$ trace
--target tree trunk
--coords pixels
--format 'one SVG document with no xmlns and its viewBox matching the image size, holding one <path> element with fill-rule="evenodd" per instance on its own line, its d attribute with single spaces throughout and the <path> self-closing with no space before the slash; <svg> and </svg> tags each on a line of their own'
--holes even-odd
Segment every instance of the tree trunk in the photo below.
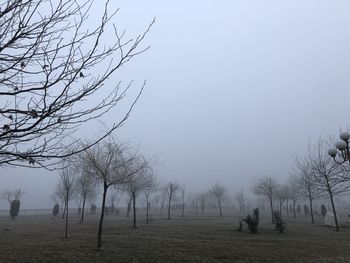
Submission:
<svg viewBox="0 0 350 263">
<path fill-rule="evenodd" d="M 294 200 L 293 202 L 293 213 L 295 219 L 296 217 L 296 204 Z"/>
<path fill-rule="evenodd" d="M 316 223 L 314 221 L 313 206 L 311 193 L 309 193 L 309 202 L 310 206 L 311 220 L 312 224 Z"/>
<path fill-rule="evenodd" d="M 184 211 L 185 205 L 183 201 L 182 206 L 182 217 L 184 217 Z"/>
<path fill-rule="evenodd" d="M 168 205 L 168 220 L 171 220 L 170 212 L 171 206 L 171 199 L 169 196 Z"/>
<path fill-rule="evenodd" d="M 100 248 L 101 248 L 102 231 L 103 225 L 104 216 L 105 210 L 105 206 L 106 196 L 108 188 L 108 187 L 105 181 L 104 186 L 103 196 L 102 205 L 102 209 L 99 224 L 98 234 L 98 238 L 97 247 Z"/>
<path fill-rule="evenodd" d="M 146 222 L 149 223 L 149 205 L 150 207 L 149 202 L 149 198 L 150 197 L 146 196 L 146 203 L 147 201 L 146 206 Z"/>
<path fill-rule="evenodd" d="M 68 201 L 67 199 L 66 206 L 66 217 L 65 232 L 65 237 L 67 240 L 68 236 L 68 209 L 69 209 L 68 205 Z"/>
<path fill-rule="evenodd" d="M 64 204 L 64 208 L 62 216 L 62 219 L 64 219 L 66 214 L 67 206 L 66 205 L 66 201 Z"/>
<path fill-rule="evenodd" d="M 339 224 L 337 216 L 334 202 L 332 193 L 330 192 L 329 192 L 331 203 L 334 216 L 335 223 L 336 225 L 336 231 L 339 231 Z"/>
<path fill-rule="evenodd" d="M 133 228 L 137 228 L 136 223 L 136 193 L 134 192 L 132 192 L 132 196 L 133 210 Z"/>
<path fill-rule="evenodd" d="M 274 216 L 273 211 L 274 213 L 273 209 L 272 198 L 269 198 L 271 212 L 272 224 L 274 224 Z"/>
<path fill-rule="evenodd" d="M 218 200 L 218 201 L 220 213 L 220 218 L 222 215 L 221 201 L 219 197 Z"/>
<path fill-rule="evenodd" d="M 82 212 L 81 217 L 81 222 L 85 221 L 84 220 L 84 211 L 85 207 L 86 195 L 84 195 L 83 198 Z"/>
<path fill-rule="evenodd" d="M 127 218 L 130 217 L 131 204 L 132 200 L 132 196 L 130 196 L 129 199 L 127 207 L 127 216 L 126 214 Z"/>
<path fill-rule="evenodd" d="M 283 202 L 280 202 L 280 208 L 279 206 L 280 214 L 281 219 L 282 217 L 282 208 Z"/>
</svg>

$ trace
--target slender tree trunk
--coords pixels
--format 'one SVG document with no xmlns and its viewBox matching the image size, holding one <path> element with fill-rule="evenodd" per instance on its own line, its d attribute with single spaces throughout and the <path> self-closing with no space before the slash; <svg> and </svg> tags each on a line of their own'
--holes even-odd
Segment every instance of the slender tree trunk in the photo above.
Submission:
<svg viewBox="0 0 350 263">
<path fill-rule="evenodd" d="M 98 238 L 97 247 L 100 248 L 102 248 L 101 247 L 102 241 L 101 243 L 102 237 L 102 232 L 103 224 L 105 209 L 106 194 L 107 194 L 108 187 L 105 181 L 104 183 L 104 187 L 102 203 L 102 209 L 99 224 L 98 234 Z"/>
<path fill-rule="evenodd" d="M 220 218 L 222 215 L 221 201 L 219 197 L 218 200 L 218 201 L 220 213 Z"/>
<path fill-rule="evenodd" d="M 84 213 L 85 207 L 86 195 L 84 195 L 83 198 L 82 212 L 81 217 L 81 222 L 85 221 L 84 220 Z"/>
<path fill-rule="evenodd" d="M 64 218 L 65 208 L 65 202 L 62 202 L 60 208 L 61 213 L 62 211 L 62 220 Z"/>
<path fill-rule="evenodd" d="M 130 195 L 127 207 L 127 215 L 126 215 L 128 219 L 130 216 L 131 204 L 132 200 L 132 196 Z"/>
<path fill-rule="evenodd" d="M 295 219 L 296 217 L 296 204 L 294 200 L 293 202 L 293 213 Z"/>
<path fill-rule="evenodd" d="M 282 217 L 282 206 L 283 202 L 280 202 L 280 208 L 279 206 L 280 213 L 281 219 Z"/>
<path fill-rule="evenodd" d="M 149 198 L 150 197 L 146 196 L 146 222 L 149 223 Z"/>
<path fill-rule="evenodd" d="M 274 223 L 274 214 L 273 216 L 274 211 L 273 210 L 272 197 L 270 198 L 269 199 L 271 212 L 272 224 Z"/>
<path fill-rule="evenodd" d="M 314 219 L 313 206 L 313 202 L 312 202 L 313 200 L 312 199 L 311 192 L 309 192 L 309 202 L 310 206 L 311 220 L 312 224 L 316 223 L 314 221 Z"/>
<path fill-rule="evenodd" d="M 339 224 L 336 212 L 335 206 L 334 202 L 333 195 L 329 190 L 329 194 L 331 202 L 333 213 L 334 214 L 334 218 L 336 226 L 336 231 L 339 231 Z"/>
<path fill-rule="evenodd" d="M 182 217 L 184 217 L 184 213 L 185 205 L 183 201 L 182 206 Z"/>
<path fill-rule="evenodd" d="M 169 195 L 168 206 L 168 220 L 171 220 L 171 214 L 170 216 L 171 208 L 171 198 Z"/>
<path fill-rule="evenodd" d="M 286 211 L 289 216 L 289 201 L 287 198 L 286 205 Z"/>
<path fill-rule="evenodd" d="M 62 216 L 62 219 L 64 219 L 66 214 L 67 207 L 67 203 L 65 201 L 64 206 L 64 208 Z"/>
<path fill-rule="evenodd" d="M 66 217 L 65 232 L 65 237 L 67 240 L 68 236 L 68 214 L 69 216 L 68 209 L 69 209 L 68 202 L 69 202 L 67 199 L 66 206 Z"/>
<path fill-rule="evenodd" d="M 133 228 L 137 228 L 136 223 L 136 193 L 134 192 L 132 192 L 132 196 L 133 210 Z"/>
</svg>

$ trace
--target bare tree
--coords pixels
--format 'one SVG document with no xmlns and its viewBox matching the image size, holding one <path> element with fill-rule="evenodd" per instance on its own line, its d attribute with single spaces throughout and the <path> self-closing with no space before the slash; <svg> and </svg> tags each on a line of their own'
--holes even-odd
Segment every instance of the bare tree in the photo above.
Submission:
<svg viewBox="0 0 350 263">
<path fill-rule="evenodd" d="M 1 198 L 6 200 L 9 202 L 10 206 L 10 214 L 12 219 L 13 219 L 18 216 L 18 215 L 20 208 L 20 199 L 25 193 L 24 191 L 20 189 L 17 189 L 13 191 L 9 191 L 7 190 L 2 192 L 1 197 Z"/>
<path fill-rule="evenodd" d="M 278 186 L 275 192 L 276 192 L 276 198 L 278 201 L 278 208 L 280 216 L 282 216 L 282 207 L 283 205 L 289 197 L 289 190 L 288 185 L 284 184 Z"/>
<path fill-rule="evenodd" d="M 80 174 L 78 178 L 77 176 L 76 183 L 76 188 L 77 194 L 82 203 L 81 218 L 81 222 L 84 222 L 84 214 L 86 201 L 91 201 L 95 199 L 96 195 L 96 190 L 95 192 L 96 186 L 96 181 L 94 177 L 90 174 L 89 173 L 90 171 L 84 167 L 80 167 L 82 168 L 79 170 Z"/>
<path fill-rule="evenodd" d="M 65 203 L 66 205 L 65 197 L 65 193 L 62 187 L 59 187 L 59 182 L 56 186 L 55 192 L 53 193 L 52 197 L 51 197 L 54 202 L 59 203 L 61 204 L 61 208 L 63 212 L 62 213 L 62 219 L 66 218 L 65 217 L 66 209 Z"/>
<path fill-rule="evenodd" d="M 65 205 L 65 218 L 66 222 L 65 227 L 65 238 L 68 238 L 68 230 L 69 210 L 69 202 L 72 198 L 75 193 L 74 194 L 75 186 L 75 181 L 76 177 L 75 174 L 76 174 L 72 166 L 66 166 L 65 164 L 65 168 L 63 168 L 60 172 L 60 176 L 59 181 L 57 187 L 58 191 L 64 195 Z"/>
<path fill-rule="evenodd" d="M 241 189 L 240 192 L 235 195 L 235 199 L 237 202 L 239 207 L 239 211 L 241 212 L 245 212 L 245 198 L 243 189 Z"/>
<path fill-rule="evenodd" d="M 267 176 L 264 177 L 259 179 L 254 185 L 252 189 L 253 193 L 257 195 L 266 197 L 268 199 L 270 206 L 272 223 L 274 223 L 274 214 L 273 203 L 275 194 L 278 187 L 279 186 L 277 182 L 274 178 Z"/>
<path fill-rule="evenodd" d="M 185 205 L 185 198 L 186 190 L 184 186 L 182 186 L 180 187 L 181 195 L 181 202 L 182 200 L 181 209 L 181 216 L 184 217 Z"/>
<path fill-rule="evenodd" d="M 127 146 L 117 142 L 110 136 L 107 140 L 102 142 L 86 150 L 83 155 L 84 165 L 90 168 L 90 174 L 95 175 L 97 180 L 103 184 L 103 191 L 101 213 L 99 223 L 97 247 L 101 249 L 102 241 L 102 233 L 107 191 L 110 186 L 127 183 L 130 178 L 143 167 L 138 167 L 134 168 L 132 164 L 137 157 Z"/>
<path fill-rule="evenodd" d="M 167 195 L 167 191 L 164 190 L 164 187 L 163 190 L 165 191 L 161 191 L 161 193 L 159 195 L 160 200 L 159 215 L 162 215 L 162 212 L 165 206 L 166 200 L 168 193 Z"/>
<path fill-rule="evenodd" d="M 140 157 L 135 159 L 133 163 L 133 167 L 132 169 L 136 171 L 137 170 L 129 179 L 127 183 L 127 190 L 129 191 L 131 198 L 132 196 L 133 216 L 133 228 L 137 228 L 136 221 L 136 199 L 138 194 L 142 191 L 146 191 L 152 188 L 155 182 L 153 175 L 153 173 L 148 161 L 143 157 L 141 155 Z M 148 213 L 148 208 L 147 210 L 147 215 Z"/>
<path fill-rule="evenodd" d="M 150 215 L 149 215 L 151 203 L 149 199 L 150 195 L 158 190 L 159 183 L 158 182 L 155 176 L 153 176 L 152 183 L 147 186 L 144 191 L 146 199 L 146 222 L 149 223 L 150 219 Z M 157 208 L 160 196 L 156 196 L 155 199 L 155 210 L 157 210 Z"/>
<path fill-rule="evenodd" d="M 11 204 L 12 201 L 15 200 L 20 200 L 20 199 L 25 193 L 26 192 L 20 189 L 17 189 L 12 191 L 6 190 L 4 190 L 1 194 L 1 198 L 6 200 Z"/>
<path fill-rule="evenodd" d="M 158 206 L 161 200 L 161 194 L 163 193 L 158 193 L 154 195 L 153 199 L 154 207 L 153 205 L 153 210 L 156 214 L 158 210 Z M 157 188 L 160 186 L 156 185 L 158 186 L 154 189 L 154 192 L 156 192 L 160 189 Z"/>
<path fill-rule="evenodd" d="M 339 224 L 335 204 L 334 198 L 335 196 L 349 191 L 346 180 L 344 179 L 348 178 L 348 171 L 346 170 L 340 165 L 333 161 L 333 159 L 327 154 L 325 146 L 325 142 L 320 140 L 316 146 L 312 149 L 309 149 L 308 159 L 310 167 L 314 182 L 315 189 L 322 195 L 324 193 L 329 197 L 331 204 L 335 222 L 336 227 L 336 231 L 339 231 Z"/>
<path fill-rule="evenodd" d="M 51 0 L 9 0 L 0 2 L 0 113 L 2 117 L 0 121 L 0 166 L 13 165 L 32 167 L 52 167 L 58 158 L 63 158 L 82 151 L 100 141 L 117 128 L 125 121 L 142 92 L 144 84 L 140 89 L 123 116 L 108 128 L 106 132 L 88 145 L 78 143 L 82 140 L 73 137 L 81 124 L 91 125 L 92 121 L 100 117 L 118 104 L 132 86 L 132 82 L 122 86 L 120 82 L 114 80 L 114 84 L 105 85 L 119 69 L 137 55 L 148 49 L 140 46 L 150 28 L 133 40 L 126 37 L 124 32 L 120 33 L 112 22 L 118 10 L 108 13 L 108 0 L 99 21 L 93 29 L 86 24 L 93 7 L 93 0 L 72 1 L 68 0 L 55 1 Z M 44 162 L 49 159 L 54 161 L 50 163 Z M 71 149 L 68 153 L 66 147 Z"/>
<path fill-rule="evenodd" d="M 289 178 L 288 183 L 289 195 L 292 202 L 292 210 L 294 218 L 296 218 L 296 207 L 298 203 L 302 200 L 302 196 L 301 191 L 299 186 L 297 177 L 293 175 L 292 174 Z"/>
<path fill-rule="evenodd" d="M 126 217 L 128 218 L 130 217 L 130 213 L 132 204 L 132 195 L 130 191 L 126 191 L 127 193 L 127 210 Z"/>
<path fill-rule="evenodd" d="M 164 188 L 164 190 L 167 194 L 168 200 L 168 220 L 171 220 L 171 206 L 172 202 L 174 199 L 177 193 L 180 189 L 180 185 L 176 182 L 168 182 Z"/>
<path fill-rule="evenodd" d="M 199 194 L 198 199 L 199 199 L 199 203 L 201 211 L 202 216 L 203 215 L 207 204 L 208 199 L 209 195 L 208 197 L 208 192 L 204 192 L 204 193 Z"/>
<path fill-rule="evenodd" d="M 220 215 L 221 217 L 222 215 L 222 203 L 226 193 L 226 188 L 223 186 L 217 183 L 213 184 L 209 190 L 210 194 L 214 196 L 216 199 L 218 204 Z"/>
<path fill-rule="evenodd" d="M 313 177 L 309 161 L 306 158 L 302 159 L 298 159 L 296 156 L 294 159 L 296 169 L 295 176 L 295 182 L 299 190 L 299 195 L 300 193 L 301 198 L 306 198 L 309 202 L 310 211 L 311 223 L 313 224 L 315 223 L 314 218 L 313 206 L 313 202 L 318 196 L 318 192 L 315 186 L 314 177 Z"/>
<path fill-rule="evenodd" d="M 118 206 L 119 200 L 119 193 L 121 189 L 118 185 L 114 187 L 113 191 L 110 191 L 109 194 L 110 212 L 113 213 L 115 212 L 117 215 L 119 212 Z"/>
</svg>

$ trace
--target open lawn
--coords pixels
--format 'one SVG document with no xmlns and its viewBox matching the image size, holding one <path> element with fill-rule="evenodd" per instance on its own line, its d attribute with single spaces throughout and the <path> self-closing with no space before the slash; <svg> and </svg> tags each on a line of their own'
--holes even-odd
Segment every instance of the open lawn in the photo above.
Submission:
<svg viewBox="0 0 350 263">
<path fill-rule="evenodd" d="M 96 244 L 98 220 L 98 216 L 88 216 L 86 221 L 82 224 L 77 223 L 76 215 L 70 222 L 69 229 L 69 239 L 64 239 L 64 221 L 60 218 L 53 218 L 49 215 L 21 216 L 13 221 L 6 217 L 0 217 L 0 229 L 1 233 L 0 244 L 0 262 L 146 262 L 350 262 L 350 224 L 344 223 L 340 233 L 336 233 L 333 228 L 327 227 L 320 224 L 310 225 L 307 218 L 296 220 L 288 217 L 286 234 L 278 234 L 274 229 L 274 225 L 262 221 L 260 228 L 260 234 L 249 234 L 245 228 L 243 232 L 236 232 L 238 218 L 228 217 L 198 217 L 194 215 L 182 218 L 176 217 L 170 221 L 162 218 L 156 219 L 146 224 L 143 218 L 139 218 L 139 226 L 136 230 L 131 228 L 131 219 L 121 215 L 117 216 L 108 216 L 105 221 L 102 250 L 96 250 Z"/>
</svg>

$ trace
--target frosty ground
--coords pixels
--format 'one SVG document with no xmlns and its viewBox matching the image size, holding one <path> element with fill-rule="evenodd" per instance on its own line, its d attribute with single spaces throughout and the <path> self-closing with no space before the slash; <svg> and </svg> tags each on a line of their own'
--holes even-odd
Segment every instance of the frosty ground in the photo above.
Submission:
<svg viewBox="0 0 350 263">
<path fill-rule="evenodd" d="M 308 216 L 295 219 L 287 216 L 287 228 L 284 234 L 277 233 L 272 224 L 268 222 L 266 217 L 260 224 L 260 233 L 255 235 L 248 233 L 247 228 L 242 232 L 235 231 L 238 225 L 238 217 L 234 216 L 217 217 L 213 215 L 203 216 L 192 215 L 185 217 L 175 217 L 170 221 L 156 216 L 148 225 L 140 215 L 137 229 L 131 228 L 131 219 L 121 215 L 111 215 L 106 218 L 103 234 L 103 241 L 102 250 L 96 249 L 98 217 L 89 215 L 83 224 L 78 223 L 77 217 L 73 216 L 70 221 L 69 228 L 69 239 L 64 239 L 64 220 L 47 215 L 38 215 L 34 216 L 21 216 L 12 221 L 7 217 L 0 217 L 0 228 L 1 232 L 0 245 L 1 249 L 0 262 L 349 262 L 350 254 L 350 222 L 343 222 L 340 233 L 335 232 L 333 228 L 322 225 L 320 218 L 315 225 L 310 225 Z"/>
</svg>

